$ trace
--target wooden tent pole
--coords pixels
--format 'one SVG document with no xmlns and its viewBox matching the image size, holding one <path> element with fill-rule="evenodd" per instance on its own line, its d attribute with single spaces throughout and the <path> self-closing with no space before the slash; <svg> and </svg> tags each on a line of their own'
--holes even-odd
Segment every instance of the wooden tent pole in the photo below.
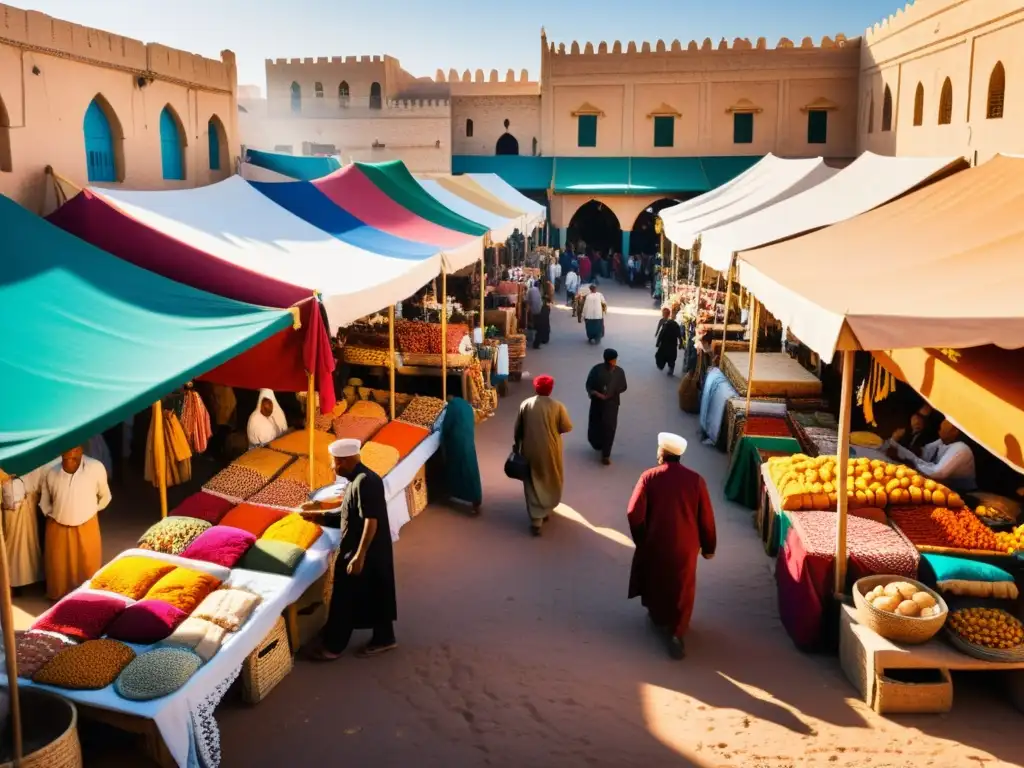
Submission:
<svg viewBox="0 0 1024 768">
<path fill-rule="evenodd" d="M 13 765 L 17 768 L 21 765 L 23 754 L 23 740 L 20 705 L 16 647 L 9 565 L 4 534 L 0 524 L 0 617 L 4 646 L 7 650 L 5 657 L 5 663 L 10 701 L 10 707 L 13 738 Z"/>
<path fill-rule="evenodd" d="M 158 400 L 153 404 L 152 411 L 154 443 L 154 459 L 159 491 L 161 512 L 161 519 L 166 518 L 168 513 L 166 465 L 166 457 L 162 401 Z"/>
<path fill-rule="evenodd" d="M 751 400 L 757 344 L 759 332 L 760 305 L 751 293 L 749 317 L 750 327 L 750 343 L 748 363 L 747 389 L 746 398 L 746 416 L 749 420 L 750 413 Z"/>
<path fill-rule="evenodd" d="M 390 418 L 393 422 L 396 416 L 396 381 L 395 340 L 395 308 L 393 304 L 388 308 L 389 320 L 389 376 L 390 398 Z"/>
<path fill-rule="evenodd" d="M 315 455 L 315 434 L 316 404 L 315 373 L 311 371 L 307 373 L 307 401 L 306 410 L 308 441 L 308 457 L 309 461 L 308 476 L 310 491 L 316 490 L 314 483 L 315 475 L 314 469 Z"/>
<path fill-rule="evenodd" d="M 853 403 L 853 385 L 854 351 L 845 349 L 842 353 L 842 383 L 840 404 L 836 480 L 837 506 L 837 526 L 834 577 L 834 595 L 843 595 L 845 588 L 847 565 L 847 521 L 849 496 L 847 492 L 851 415 Z"/>
<path fill-rule="evenodd" d="M 482 256 L 480 266 L 480 305 L 479 309 L 480 313 L 479 321 L 479 325 L 481 332 L 481 343 L 483 343 L 485 331 L 485 312 L 486 282 L 485 259 L 486 257 Z"/>
<path fill-rule="evenodd" d="M 725 354 L 729 322 L 729 310 L 732 299 L 734 268 L 731 256 L 727 271 L 727 288 L 725 302 L 725 307 L 723 323 L 722 350 L 720 356 L 720 366 Z"/>
<path fill-rule="evenodd" d="M 447 403 L 447 276 L 445 268 L 442 266 L 441 279 L 441 348 L 442 400 Z"/>
</svg>

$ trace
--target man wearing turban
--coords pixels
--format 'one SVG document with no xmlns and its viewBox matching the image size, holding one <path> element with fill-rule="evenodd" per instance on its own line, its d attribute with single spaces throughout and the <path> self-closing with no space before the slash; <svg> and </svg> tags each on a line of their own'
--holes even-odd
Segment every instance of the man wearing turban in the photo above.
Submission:
<svg viewBox="0 0 1024 768">
<path fill-rule="evenodd" d="M 591 401 L 588 426 L 588 440 L 594 450 L 600 451 L 603 464 L 608 465 L 617 427 L 617 420 L 621 394 L 628 390 L 625 374 L 617 364 L 617 351 L 609 348 L 604 351 L 604 362 L 594 366 L 588 375 L 585 386 Z"/>
<path fill-rule="evenodd" d="M 704 478 L 680 463 L 688 442 L 679 435 L 661 432 L 658 436 L 657 466 L 644 472 L 635 487 L 628 506 L 627 516 L 632 537 L 636 545 L 631 568 L 628 598 L 639 596 L 653 623 L 668 635 L 670 655 L 679 660 L 685 656 L 684 636 L 689 627 L 695 595 L 695 583 L 698 552 L 706 559 L 713 558 L 716 546 L 716 532 L 714 514 Z"/>
<path fill-rule="evenodd" d="M 561 500 L 564 482 L 562 435 L 572 431 L 572 424 L 564 405 L 551 397 L 555 382 L 551 376 L 541 375 L 534 380 L 535 396 L 529 398 L 521 404 L 515 426 L 514 442 L 529 465 L 529 477 L 523 482 L 532 535 L 539 536 L 544 523 Z"/>
</svg>

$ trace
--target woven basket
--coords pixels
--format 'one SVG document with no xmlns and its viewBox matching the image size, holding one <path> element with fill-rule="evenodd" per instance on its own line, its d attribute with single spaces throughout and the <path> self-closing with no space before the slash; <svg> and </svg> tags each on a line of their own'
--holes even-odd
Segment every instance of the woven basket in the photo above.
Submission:
<svg viewBox="0 0 1024 768">
<path fill-rule="evenodd" d="M 996 649 L 980 646 L 966 641 L 950 628 L 946 628 L 944 635 L 952 645 L 965 654 L 986 661 L 1000 663 L 1017 663 L 1024 662 L 1024 650 L 1018 649 L 1011 650 L 1007 649 Z"/>
<path fill-rule="evenodd" d="M 405 491 L 408 510 L 411 517 L 415 517 L 425 510 L 428 504 L 428 497 L 425 466 L 420 468 L 413 479 L 407 487 Z"/>
<path fill-rule="evenodd" d="M 284 617 L 278 619 L 271 631 L 244 661 L 241 674 L 243 700 L 250 704 L 260 703 L 293 669 L 293 660 Z"/>
<path fill-rule="evenodd" d="M 375 348 L 352 346 L 347 346 L 342 349 L 342 358 L 344 362 L 355 365 L 390 367 L 391 361 L 391 357 L 389 351 Z"/>
<path fill-rule="evenodd" d="M 432 367 L 440 368 L 442 364 L 442 357 L 440 353 L 403 353 L 402 358 L 403 364 L 409 366 Z M 473 361 L 473 356 L 449 353 L 447 360 L 447 367 L 452 368 L 464 368 L 469 366 Z"/>
<path fill-rule="evenodd" d="M 875 575 L 859 579 L 853 586 L 853 595 L 859 622 L 886 639 L 905 644 L 922 644 L 933 638 L 942 628 L 949 614 L 949 609 L 941 595 L 914 579 L 893 575 Z M 909 583 L 932 596 L 942 610 L 938 616 L 924 618 L 899 615 L 882 611 L 869 604 L 864 596 L 876 586 L 884 586 L 897 580 Z"/>
<path fill-rule="evenodd" d="M 22 717 L 23 740 L 26 745 L 34 743 L 33 735 L 58 734 L 46 745 L 32 752 L 23 755 L 20 765 L 24 768 L 83 768 L 83 759 L 77 731 L 78 714 L 75 705 L 70 701 L 44 691 L 20 687 L 19 694 Z M 0 763 L 0 768 L 12 768 L 13 762 Z"/>
<path fill-rule="evenodd" d="M 945 669 L 935 669 L 939 679 L 927 682 L 907 682 L 890 677 L 882 673 L 876 673 L 871 704 L 873 710 L 880 714 L 939 714 L 948 712 L 952 709 L 953 699 L 953 687 L 949 671 Z"/>
<path fill-rule="evenodd" d="M 335 573 L 334 569 L 340 550 L 334 550 L 329 557 L 325 573 L 311 585 L 295 603 L 295 618 L 298 626 L 290 629 L 298 639 L 299 649 L 317 637 L 326 623 L 334 586 Z M 298 648 L 292 648 L 293 654 Z"/>
</svg>

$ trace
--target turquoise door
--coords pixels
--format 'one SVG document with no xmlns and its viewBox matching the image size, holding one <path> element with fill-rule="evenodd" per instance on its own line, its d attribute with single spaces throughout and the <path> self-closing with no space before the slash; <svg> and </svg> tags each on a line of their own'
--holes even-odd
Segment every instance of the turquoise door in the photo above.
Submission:
<svg viewBox="0 0 1024 768">
<path fill-rule="evenodd" d="M 216 121 L 212 119 L 208 122 L 209 160 L 209 166 L 210 170 L 219 171 L 221 167 L 220 158 L 220 146 L 218 129 L 218 125 Z"/>
<path fill-rule="evenodd" d="M 87 164 L 87 177 L 89 182 L 113 182 L 117 180 L 112 130 L 107 117 L 95 98 L 86 110 L 83 127 Z"/>
<path fill-rule="evenodd" d="M 183 157 L 181 135 L 177 122 L 169 107 L 165 107 L 160 116 L 160 132 L 163 176 L 164 180 L 184 180 Z"/>
</svg>

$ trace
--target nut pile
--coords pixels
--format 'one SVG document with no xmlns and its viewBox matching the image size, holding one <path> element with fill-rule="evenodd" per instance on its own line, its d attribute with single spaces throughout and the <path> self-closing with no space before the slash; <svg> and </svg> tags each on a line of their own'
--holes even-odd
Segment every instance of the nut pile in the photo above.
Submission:
<svg viewBox="0 0 1024 768">
<path fill-rule="evenodd" d="M 402 413 L 400 421 L 432 429 L 445 407 L 445 403 L 441 399 L 427 396 L 415 396 Z"/>
<path fill-rule="evenodd" d="M 203 487 L 205 491 L 231 499 L 240 500 L 245 500 L 260 491 L 268 480 L 253 469 L 235 464 L 231 464 L 209 480 Z"/>
<path fill-rule="evenodd" d="M 251 499 L 250 503 L 289 509 L 293 509 L 300 506 L 307 501 L 310 493 L 309 487 L 306 483 L 287 479 L 279 478 L 267 486 Z"/>
<path fill-rule="evenodd" d="M 347 345 L 343 348 L 342 357 L 345 362 L 355 365 L 376 366 L 390 367 L 391 359 L 388 349 L 383 350 L 365 347 Z"/>
<path fill-rule="evenodd" d="M 1024 650 L 1024 627 L 1019 620 L 1007 612 L 1000 609 L 975 607 L 956 610 L 950 614 L 948 625 L 959 637 L 972 644 L 992 649 L 1007 650 Z"/>
<path fill-rule="evenodd" d="M 419 321 L 401 321 L 396 324 L 396 343 L 399 350 L 404 353 L 419 354 L 441 354 L 441 325 Z M 447 325 L 447 353 L 457 353 L 463 337 L 470 333 L 467 324 L 458 323 Z"/>
<path fill-rule="evenodd" d="M 986 526 L 968 509 L 951 510 L 944 508 L 906 508 L 891 510 L 890 516 L 911 542 L 917 546 L 929 546 L 979 550 L 998 552 L 1004 551 L 993 531 Z"/>
</svg>

